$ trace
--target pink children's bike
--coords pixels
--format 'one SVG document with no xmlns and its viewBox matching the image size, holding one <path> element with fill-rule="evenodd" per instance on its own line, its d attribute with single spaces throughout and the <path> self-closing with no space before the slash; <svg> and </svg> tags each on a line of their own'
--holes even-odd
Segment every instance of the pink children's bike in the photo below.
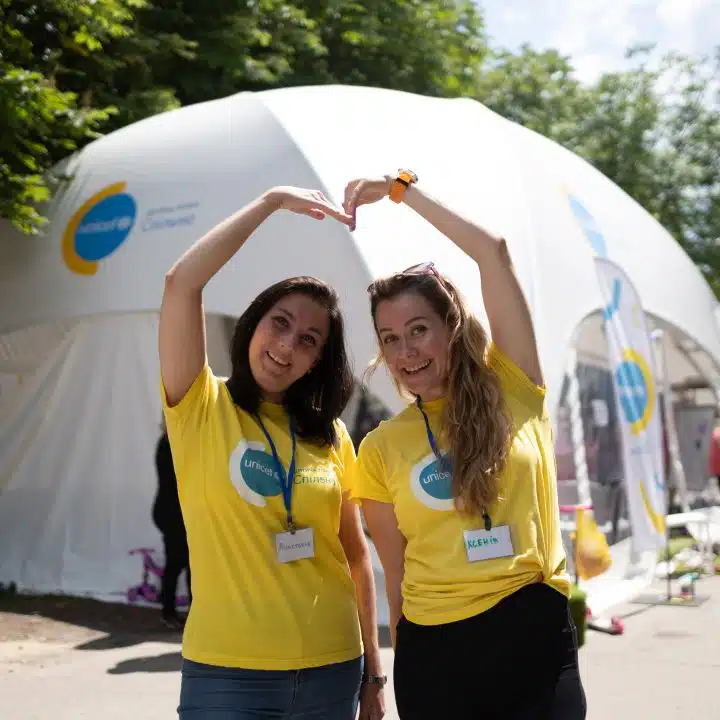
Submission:
<svg viewBox="0 0 720 720">
<path fill-rule="evenodd" d="M 136 548 L 129 551 L 129 555 L 142 555 L 143 559 L 143 565 L 142 580 L 139 585 L 128 588 L 127 593 L 127 598 L 129 603 L 134 603 L 141 599 L 154 603 L 160 603 L 160 591 L 158 587 L 150 581 L 150 576 L 153 575 L 160 580 L 162 579 L 164 568 L 158 565 L 153 558 L 154 548 Z M 178 595 L 176 601 L 176 607 L 187 607 L 189 603 L 188 595 Z"/>
</svg>

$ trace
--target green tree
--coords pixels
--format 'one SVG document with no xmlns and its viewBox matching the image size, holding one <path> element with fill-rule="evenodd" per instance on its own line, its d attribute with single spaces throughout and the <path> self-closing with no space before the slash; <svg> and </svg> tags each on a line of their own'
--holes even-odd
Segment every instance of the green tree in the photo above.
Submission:
<svg viewBox="0 0 720 720">
<path fill-rule="evenodd" d="M 0 0 L 0 111 L 4 111 L 0 120 L 0 213 L 25 232 L 38 231 L 43 220 L 36 207 L 48 199 L 53 180 L 48 173 L 58 161 L 101 134 L 159 112 L 248 90 L 253 91 L 291 85 L 341 83 L 379 86 L 432 95 L 460 95 L 472 90 L 486 48 L 481 15 L 471 0 L 345 0 L 145 0 Z"/>
<path fill-rule="evenodd" d="M 484 65 L 475 90 L 475 97 L 488 107 L 508 119 L 531 129 L 566 146 L 572 145 L 577 138 L 577 120 L 591 110 L 588 92 L 577 79 L 570 59 L 554 50 L 537 51 L 525 43 L 516 53 L 501 49 L 490 53 Z"/>
<path fill-rule="evenodd" d="M 182 57 L 168 55 L 153 59 L 153 75 L 158 83 L 175 88 L 178 99 L 185 105 L 223 97 L 237 92 L 275 87 L 285 83 L 292 74 L 293 63 L 298 53 L 316 59 L 324 52 L 315 25 L 301 8 L 283 0 L 165 0 L 149 7 L 138 14 L 142 36 L 155 37 L 175 33 L 192 42 L 196 53 Z"/>
<path fill-rule="evenodd" d="M 308 62 L 307 56 L 298 58 L 292 80 L 293 84 L 314 82 L 352 84 L 387 88 L 433 96 L 458 96 L 470 93 L 475 86 L 487 46 L 482 16 L 475 2 L 464 0 L 301 0 L 302 5 L 319 30 L 321 41 L 325 51 L 318 62 Z"/>
<path fill-rule="evenodd" d="M 654 215 L 657 205 L 656 198 L 659 190 L 656 174 L 659 150 L 658 137 L 666 131 L 660 124 L 663 110 L 662 99 L 657 89 L 662 73 L 647 66 L 644 54 L 641 64 L 638 68 L 623 72 L 605 73 L 596 84 L 585 90 L 589 101 L 587 105 L 592 111 L 576 118 L 575 136 L 569 139 L 568 145 L 591 162 L 597 168 L 622 188 Z M 637 55 L 634 51 L 628 54 L 629 60 Z"/>
<path fill-rule="evenodd" d="M 720 105 L 716 81 L 720 74 L 720 47 L 715 58 L 694 58 L 673 53 L 657 60 L 649 47 L 630 50 L 627 58 L 637 65 L 624 72 L 605 74 L 589 91 L 593 112 L 578 121 L 578 135 L 572 146 L 640 203 L 674 236 L 700 268 L 716 294 L 720 298 L 720 143 Z"/>
<path fill-rule="evenodd" d="M 720 98 L 716 79 L 720 76 L 720 47 L 713 58 L 693 58 L 673 53 L 658 59 L 652 47 L 631 48 L 627 54 L 629 70 L 604 74 L 593 84 L 583 85 L 576 77 L 570 60 L 551 50 L 540 52 L 524 45 L 517 54 L 502 50 L 491 55 L 477 86 L 476 97 L 498 113 L 555 140 L 586 159 L 640 203 L 675 237 L 702 271 L 720 298 Z"/>
<path fill-rule="evenodd" d="M 50 171 L 56 163 L 105 131 L 151 114 L 179 106 L 171 88 L 154 85 L 151 69 L 152 59 L 172 53 L 191 53 L 191 48 L 175 34 L 162 35 L 152 39 L 136 35 L 137 22 L 133 13 L 148 6 L 145 0 L 45 0 L 41 3 L 28 0 L 0 0 L 0 188 L 0 216 L 7 218 L 23 232 L 38 232 L 44 221 L 37 207 L 49 199 L 53 182 Z"/>
<path fill-rule="evenodd" d="M 173 29 L 197 45 L 197 58 L 154 67 L 157 79 L 175 86 L 183 104 L 199 102 L 243 91 L 254 91 L 298 85 L 339 83 L 383 87 L 433 95 L 459 95 L 472 90 L 486 47 L 481 16 L 475 4 L 467 0 L 367 0 L 296 0 L 295 4 L 281 0 L 207 0 L 201 4 L 193 0 L 169 0 L 140 15 L 144 35 Z"/>
</svg>

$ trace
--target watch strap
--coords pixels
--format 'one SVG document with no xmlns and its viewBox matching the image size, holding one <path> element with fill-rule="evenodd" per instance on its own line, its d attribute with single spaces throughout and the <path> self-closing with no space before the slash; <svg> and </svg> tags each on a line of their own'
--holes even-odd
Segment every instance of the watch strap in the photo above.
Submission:
<svg viewBox="0 0 720 720">
<path fill-rule="evenodd" d="M 363 675 L 362 682 L 368 684 L 377 684 L 383 687 L 387 684 L 387 675 Z"/>
<path fill-rule="evenodd" d="M 393 181 L 390 188 L 389 196 L 392 201 L 399 203 L 402 199 L 407 189 L 411 184 L 416 183 L 418 179 L 416 175 L 413 171 L 405 169 L 400 169 L 397 176 Z"/>
</svg>

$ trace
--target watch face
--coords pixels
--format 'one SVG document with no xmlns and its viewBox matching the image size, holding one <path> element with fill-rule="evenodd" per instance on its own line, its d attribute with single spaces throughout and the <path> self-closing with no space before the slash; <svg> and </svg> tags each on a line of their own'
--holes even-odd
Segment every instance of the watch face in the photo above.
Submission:
<svg viewBox="0 0 720 720">
<path fill-rule="evenodd" d="M 366 682 L 373 684 L 377 684 L 384 688 L 387 682 L 387 676 L 371 676 L 366 679 Z"/>
<path fill-rule="evenodd" d="M 410 182 L 416 183 L 418 180 L 417 176 L 413 171 L 406 169 L 401 169 L 398 174 L 403 174 L 407 175 Z"/>
</svg>

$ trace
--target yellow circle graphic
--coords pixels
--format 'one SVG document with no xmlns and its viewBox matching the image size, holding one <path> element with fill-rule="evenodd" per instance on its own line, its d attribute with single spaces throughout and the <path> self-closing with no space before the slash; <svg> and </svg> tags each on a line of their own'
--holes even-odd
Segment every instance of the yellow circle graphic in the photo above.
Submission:
<svg viewBox="0 0 720 720">
<path fill-rule="evenodd" d="M 646 429 L 652 419 L 655 407 L 655 390 L 653 378 L 648 363 L 642 355 L 633 349 L 625 348 L 622 355 L 624 361 L 632 364 L 638 368 L 641 374 L 645 385 L 646 395 L 646 400 L 642 409 L 642 414 L 631 423 L 631 431 L 633 435 L 638 435 Z"/>
<path fill-rule="evenodd" d="M 63 234 L 62 241 L 62 256 L 68 268 L 74 272 L 83 275 L 92 275 L 96 273 L 98 266 L 97 261 L 84 259 L 78 255 L 75 245 L 75 237 L 79 227 L 88 212 L 105 199 L 123 192 L 126 186 L 126 182 L 118 182 L 104 188 L 87 199 L 79 209 L 72 216 Z"/>
</svg>

